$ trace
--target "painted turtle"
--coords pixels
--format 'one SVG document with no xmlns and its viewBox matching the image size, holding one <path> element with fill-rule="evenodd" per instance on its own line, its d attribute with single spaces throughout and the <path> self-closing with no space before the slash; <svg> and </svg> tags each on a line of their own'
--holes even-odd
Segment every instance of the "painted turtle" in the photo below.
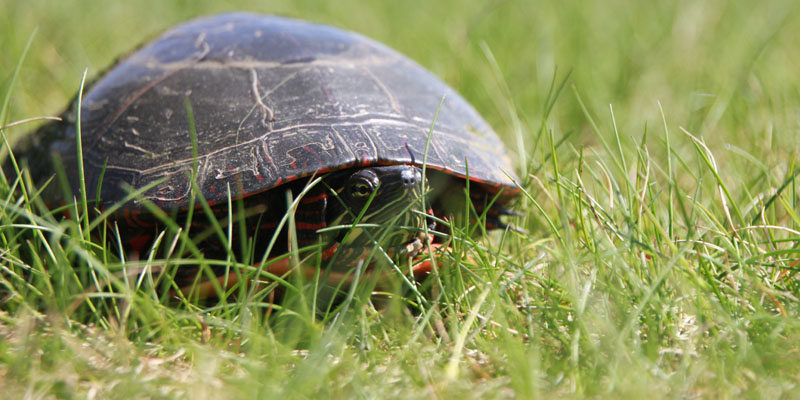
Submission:
<svg viewBox="0 0 800 400">
<path fill-rule="evenodd" d="M 507 212 L 503 207 L 519 193 L 512 179 L 516 179 L 501 141 L 476 111 L 447 85 L 408 58 L 364 36 L 331 27 L 272 16 L 238 13 L 203 18 L 181 24 L 123 59 L 92 84 L 81 101 L 82 139 L 85 182 L 91 200 L 97 187 L 103 205 L 120 203 L 134 190 L 140 195 L 122 206 L 116 217 L 124 240 L 133 250 L 143 250 L 162 227 L 144 204 L 148 202 L 167 211 L 186 212 L 198 193 L 224 218 L 230 198 L 244 205 L 248 236 L 255 239 L 255 259 L 259 259 L 279 220 L 287 213 L 286 189 L 292 189 L 295 199 L 314 175 L 324 180 L 302 197 L 295 212 L 297 236 L 300 246 L 321 242 L 328 248 L 347 244 L 351 254 L 359 254 L 381 237 L 380 246 L 405 253 L 416 253 L 425 239 L 418 232 L 428 222 L 417 204 L 425 182 L 420 171 L 425 162 L 433 212 L 445 215 L 451 211 L 443 198 L 463 198 L 466 177 L 478 210 L 491 203 L 486 222 L 490 228 L 505 227 L 498 216 Z M 31 139 L 26 153 L 34 178 L 41 182 L 53 175 L 51 156 L 62 161 L 74 195 L 79 194 L 75 114 L 76 101 L 61 121 L 43 126 Z M 403 225 L 413 227 L 386 234 L 366 228 L 317 234 L 320 229 L 334 225 L 350 225 L 356 222 L 375 225 Z M 194 216 L 198 224 L 209 224 L 205 218 Z"/>
</svg>

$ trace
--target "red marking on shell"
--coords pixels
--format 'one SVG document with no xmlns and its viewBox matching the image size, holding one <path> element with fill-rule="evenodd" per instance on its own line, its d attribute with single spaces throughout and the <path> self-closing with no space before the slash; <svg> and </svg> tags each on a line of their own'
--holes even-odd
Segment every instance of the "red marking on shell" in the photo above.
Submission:
<svg viewBox="0 0 800 400">
<path fill-rule="evenodd" d="M 139 217 L 143 216 L 147 216 L 152 215 L 145 209 L 140 210 L 136 209 L 131 210 L 126 219 L 129 222 L 136 226 L 143 227 L 152 227 L 158 225 L 154 220 L 146 219 L 144 220 Z"/>
<path fill-rule="evenodd" d="M 304 197 L 300 202 L 304 204 L 307 204 L 317 202 L 323 200 L 327 198 L 327 194 L 325 193 L 321 193 L 321 194 L 314 196 L 308 197 Z"/>
<path fill-rule="evenodd" d="M 324 164 L 324 160 L 320 157 L 318 153 L 314 151 L 311 147 L 307 145 L 303 145 L 302 148 L 308 152 L 317 160 L 319 165 L 320 165 Z"/>
<path fill-rule="evenodd" d="M 126 224 L 131 225 L 130 213 L 131 213 L 130 209 L 128 208 L 123 208 L 122 211 L 122 216 L 126 223 Z"/>
<path fill-rule="evenodd" d="M 271 221 L 272 222 L 267 222 L 263 223 L 258 227 L 261 229 L 273 229 L 277 227 L 277 222 Z"/>
<path fill-rule="evenodd" d="M 311 230 L 315 231 L 324 228 L 328 225 L 324 222 L 315 224 L 312 223 L 298 222 L 296 224 L 296 228 L 302 230 Z"/>
<path fill-rule="evenodd" d="M 136 210 L 129 209 L 125 209 L 124 208 L 123 213 L 124 221 L 125 219 L 127 225 L 133 226 L 137 226 L 141 224 L 138 223 L 137 217 L 138 211 Z"/>
<path fill-rule="evenodd" d="M 136 236 L 130 239 L 129 242 L 130 245 L 133 250 L 140 253 L 145 250 L 145 248 L 152 238 L 152 235 L 143 234 L 142 235 Z"/>
</svg>

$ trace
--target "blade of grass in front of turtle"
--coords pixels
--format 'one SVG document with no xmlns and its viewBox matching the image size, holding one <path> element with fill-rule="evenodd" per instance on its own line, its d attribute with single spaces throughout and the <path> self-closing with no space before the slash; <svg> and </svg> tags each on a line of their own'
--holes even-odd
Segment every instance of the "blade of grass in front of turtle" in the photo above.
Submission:
<svg viewBox="0 0 800 400">
<path fill-rule="evenodd" d="M 287 224 L 289 243 L 289 249 L 290 265 L 291 269 L 302 272 L 292 274 L 298 288 L 303 288 L 305 276 L 302 274 L 303 268 L 299 255 L 295 217 L 296 207 L 298 203 L 294 201 L 291 188 L 285 191 L 285 199 L 287 206 Z M 316 294 L 310 305 L 306 295 L 306 291 L 301 289 L 295 292 L 299 299 L 300 305 L 296 311 L 301 318 L 309 322 L 312 327 L 316 321 L 316 313 L 313 307 L 316 303 Z"/>
<path fill-rule="evenodd" d="M 422 174 L 422 185 L 421 194 L 422 210 L 427 213 L 428 207 L 425 201 L 428 192 L 427 183 L 427 164 L 430 148 L 438 117 L 446 98 L 446 94 L 443 94 L 432 119 L 426 140 L 426 143 L 423 155 Z M 444 289 L 442 281 L 438 271 L 434 249 L 431 242 L 426 240 L 427 253 L 433 266 L 432 273 L 434 280 L 439 286 L 439 293 L 445 297 L 449 292 Z M 429 238 L 430 234 L 428 226 L 427 219 L 424 219 L 423 227 L 425 238 Z M 425 298 L 419 294 L 419 292 L 414 293 L 418 296 L 417 300 L 422 304 L 426 303 Z M 449 303 L 447 298 L 444 303 Z"/>
<path fill-rule="evenodd" d="M 83 225 L 84 232 L 83 233 L 84 238 L 87 242 L 90 240 L 88 202 L 87 197 L 84 164 L 83 159 L 82 136 L 82 121 L 81 117 L 82 99 L 88 68 L 85 68 L 82 77 L 77 100 L 76 121 L 76 144 L 78 175 L 80 187 L 80 199 L 82 210 L 82 215 L 75 217 L 79 218 L 78 223 Z"/>
<path fill-rule="evenodd" d="M 197 198 L 196 202 L 199 203 L 206 215 L 207 219 L 210 223 L 215 234 L 228 255 L 232 260 L 236 258 L 230 245 L 230 243 L 222 226 L 213 211 L 207 200 L 201 191 L 200 187 L 194 182 L 192 182 L 192 192 L 197 193 L 193 196 Z M 228 218 L 229 222 L 230 218 Z"/>
<path fill-rule="evenodd" d="M 141 289 L 146 278 L 150 287 L 154 287 L 152 276 L 152 269 L 156 252 L 160 245 L 160 244 L 164 237 L 165 232 L 161 231 L 157 236 L 149 252 L 145 266 L 140 270 L 139 275 L 135 284 L 135 289 L 138 293 Z M 157 300 L 156 294 L 153 290 L 152 294 L 154 300 Z"/>
<path fill-rule="evenodd" d="M 189 125 L 189 131 L 192 148 L 192 172 L 191 170 L 190 182 L 194 183 L 197 177 L 198 161 L 198 153 L 197 136 L 194 115 L 190 100 L 187 96 L 184 100 L 185 109 L 187 114 L 187 121 Z M 196 195 L 196 190 L 193 188 L 197 185 L 192 184 L 192 189 L 190 192 L 189 203 L 187 207 L 187 214 L 183 229 L 187 236 L 189 235 L 195 209 Z M 180 247 L 177 253 L 179 257 L 184 254 L 186 243 L 182 239 Z"/>
<path fill-rule="evenodd" d="M 280 233 L 288 221 L 290 212 L 287 212 L 279 221 L 263 255 L 258 263 L 258 266 L 252 275 L 257 279 L 264 277 L 282 282 L 285 288 L 289 290 L 297 291 L 302 289 L 292 285 L 281 277 L 271 273 L 269 269 L 269 265 L 274 262 L 280 262 L 281 257 L 277 257 L 271 260 L 268 258 L 272 251 L 278 239 Z M 297 197 L 289 206 L 288 210 L 294 210 L 305 195 L 314 187 L 322 181 L 322 177 L 318 177 L 308 183 Z M 253 301 L 258 291 L 257 285 L 251 285 L 248 289 L 247 302 Z"/>
<path fill-rule="evenodd" d="M 251 264 L 254 258 L 251 254 L 254 250 L 253 246 L 248 246 L 248 238 L 246 220 L 246 213 L 244 200 L 244 196 L 240 196 L 236 201 L 236 212 L 237 214 L 236 219 L 239 229 L 240 250 L 242 255 L 242 262 L 249 264 Z M 259 218 L 259 219 L 263 216 L 263 212 Z M 255 225 L 260 227 L 260 223 Z"/>
<path fill-rule="evenodd" d="M 234 222 L 232 213 L 233 209 L 233 202 L 231 192 L 230 183 L 226 184 L 227 203 L 228 207 L 227 208 L 228 215 L 227 216 L 228 223 L 227 224 L 227 234 L 228 252 L 226 267 L 224 273 L 224 277 L 223 288 L 227 290 L 229 282 L 231 270 L 231 264 L 237 261 L 232 248 L 233 232 L 233 226 Z M 233 272 L 237 278 L 241 278 L 240 270 L 235 267 Z M 223 296 L 222 300 L 224 306 L 227 302 L 227 296 Z M 238 193 L 242 193 L 240 189 Z"/>
<path fill-rule="evenodd" d="M 108 163 L 108 158 L 106 158 L 101 169 L 96 187 L 95 198 L 95 207 L 100 207 L 101 203 L 101 190 Z"/>
</svg>

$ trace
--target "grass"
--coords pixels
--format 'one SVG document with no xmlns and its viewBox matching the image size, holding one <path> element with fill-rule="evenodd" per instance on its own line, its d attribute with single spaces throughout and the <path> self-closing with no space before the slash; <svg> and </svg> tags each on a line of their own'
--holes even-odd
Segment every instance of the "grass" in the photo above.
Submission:
<svg viewBox="0 0 800 400">
<path fill-rule="evenodd" d="M 1 126 L 35 116 L 56 115 L 79 88 L 85 67 L 94 75 L 122 54 L 170 25 L 194 16 L 233 8 L 286 14 L 357 30 L 410 55 L 450 83 L 476 106 L 515 152 L 525 191 L 517 206 L 526 216 L 518 221 L 530 233 L 499 235 L 455 244 L 454 259 L 421 289 L 428 297 L 386 301 L 381 312 L 367 294 L 370 285 L 360 285 L 344 308 L 321 317 L 313 311 L 313 281 L 287 280 L 295 294 L 267 318 L 258 297 L 210 309 L 190 304 L 164 304 L 162 288 L 150 283 L 148 274 L 119 274 L 160 265 L 157 257 L 136 263 L 121 263 L 113 232 L 92 224 L 93 213 L 75 208 L 74 219 L 54 218 L 35 198 L 15 175 L 0 184 L 0 290 L 15 294 L 0 304 L 0 383 L 7 398 L 93 398 L 396 397 L 408 398 L 561 397 L 800 397 L 800 360 L 797 173 L 800 51 L 795 44 L 800 25 L 795 2 L 679 1 L 654 4 L 622 1 L 532 2 L 528 1 L 383 3 L 335 2 L 143 2 L 100 6 L 42 1 L 0 3 L 0 68 Z M 35 126 L 30 123 L 2 129 L 12 142 Z M 101 239 L 85 230 L 84 215 Z"/>
</svg>

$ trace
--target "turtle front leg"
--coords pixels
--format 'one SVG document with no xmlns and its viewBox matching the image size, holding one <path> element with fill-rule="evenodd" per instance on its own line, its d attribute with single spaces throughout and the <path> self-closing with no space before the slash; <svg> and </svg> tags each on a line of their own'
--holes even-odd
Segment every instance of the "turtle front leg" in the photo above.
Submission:
<svg viewBox="0 0 800 400">
<path fill-rule="evenodd" d="M 399 250 L 397 254 L 404 259 L 409 257 L 413 258 L 416 257 L 423 252 L 427 243 L 433 243 L 433 235 L 429 233 L 427 235 L 422 231 L 416 235 L 412 241 L 408 243 Z M 436 227 L 436 221 L 432 221 L 428 226 L 428 231 L 434 231 Z M 433 210 L 429 210 L 429 214 L 433 214 Z"/>
</svg>

